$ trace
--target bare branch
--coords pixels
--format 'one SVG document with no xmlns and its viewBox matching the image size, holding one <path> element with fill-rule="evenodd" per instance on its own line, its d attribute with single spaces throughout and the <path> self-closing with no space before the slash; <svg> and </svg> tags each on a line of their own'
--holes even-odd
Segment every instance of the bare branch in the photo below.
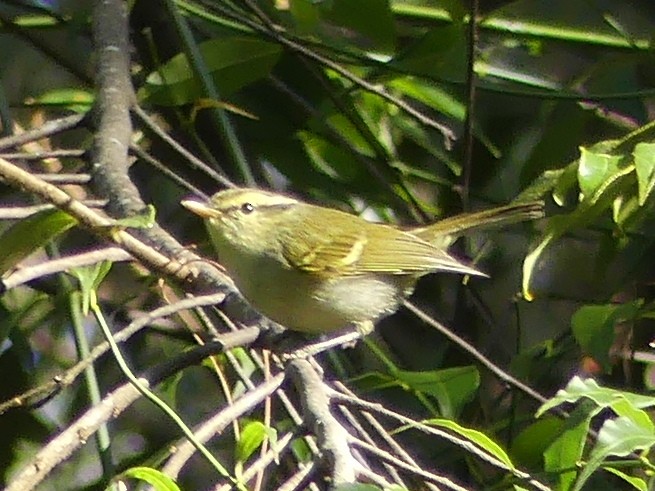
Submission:
<svg viewBox="0 0 655 491">
<path fill-rule="evenodd" d="M 109 247 L 84 253 L 77 254 L 48 261 L 39 264 L 17 269 L 7 278 L 0 281 L 1 286 L 6 290 L 10 289 L 28 282 L 34 279 L 53 274 L 66 271 L 72 268 L 94 264 L 103 261 L 119 262 L 133 260 L 132 256 L 123 249 L 116 247 Z"/>
<path fill-rule="evenodd" d="M 190 163 L 194 167 L 200 170 L 225 187 L 234 187 L 235 185 L 224 176 L 218 173 L 193 154 L 165 132 L 138 104 L 134 108 L 134 112 L 148 128 L 170 146 Z"/>
<path fill-rule="evenodd" d="M 326 386 L 308 361 L 301 359 L 291 360 L 287 367 L 287 371 L 296 385 L 300 395 L 304 421 L 305 423 L 317 437 L 329 475 L 334 486 L 355 482 L 361 466 L 353 456 L 348 445 L 348 433 L 338 420 L 330 412 L 330 394 L 335 392 Z"/>
<path fill-rule="evenodd" d="M 39 127 L 25 132 L 0 139 L 0 150 L 15 147 L 49 136 L 77 127 L 85 118 L 85 114 L 74 114 L 59 119 L 47 121 Z"/>
<path fill-rule="evenodd" d="M 260 384 L 255 388 L 247 392 L 232 404 L 225 406 L 222 410 L 199 426 L 194 432 L 198 440 L 203 444 L 220 432 L 233 421 L 254 408 L 263 400 L 277 390 L 284 380 L 285 374 L 281 373 Z M 175 479 L 184 465 L 189 460 L 196 450 L 187 439 L 176 445 L 176 450 L 161 471 Z"/>
<path fill-rule="evenodd" d="M 52 381 L 0 404 L 0 415 L 12 407 L 18 407 L 36 403 L 43 399 L 51 397 L 53 393 L 71 384 L 87 367 L 110 349 L 109 345 L 106 341 L 99 344 L 92 349 L 89 356 L 53 379 Z M 113 336 L 117 344 L 124 342 L 140 330 L 160 318 L 174 314 L 183 310 L 220 303 L 224 298 L 224 294 L 209 295 L 185 299 L 173 304 L 160 307 L 133 321 Z M 247 328 L 234 333 L 230 333 L 230 342 L 239 346 L 247 345 L 249 338 L 251 343 L 256 337 L 259 331 Z M 250 338 L 246 337 L 250 333 Z"/>
<path fill-rule="evenodd" d="M 454 491 L 469 491 L 469 490 L 456 483 L 451 479 L 426 471 L 420 467 L 416 466 L 411 466 L 402 460 L 397 458 L 390 453 L 380 449 L 361 440 L 351 437 L 350 442 L 355 445 L 375 455 L 381 459 L 415 474 L 420 476 L 429 481 L 431 481 Z"/>
<path fill-rule="evenodd" d="M 74 158 L 82 158 L 86 153 L 86 151 L 81 149 L 59 149 L 57 150 L 49 150 L 30 152 L 31 151 L 7 153 L 0 153 L 0 157 L 9 160 L 15 160 L 17 159 L 29 161 L 38 160 L 43 160 L 55 158 L 58 159 L 63 157 Z M 87 174 L 53 174 L 53 176 L 60 176 L 69 175 L 72 179 L 79 178 L 76 176 L 87 176 L 88 179 L 83 182 L 86 182 L 91 177 Z M 44 173 L 39 175 L 45 180 L 47 180 Z"/>
<path fill-rule="evenodd" d="M 94 121 L 96 130 L 90 155 L 91 169 L 94 178 L 93 182 L 100 195 L 110 200 L 109 209 L 120 217 L 130 216 L 141 212 L 145 207 L 138 190 L 128 175 L 128 150 L 132 135 L 132 127 L 130 117 L 130 109 L 136 99 L 130 79 L 129 38 L 126 4 L 121 0 L 97 0 L 94 5 L 93 26 L 94 47 L 97 60 L 96 78 L 97 92 L 94 109 Z"/>
<path fill-rule="evenodd" d="M 0 220 L 18 220 L 23 219 L 42 211 L 56 208 L 52 205 L 44 204 L 43 205 L 21 206 L 12 206 L 0 208 Z M 84 200 L 80 202 L 90 208 L 102 208 L 107 205 L 107 200 Z"/>
<path fill-rule="evenodd" d="M 89 409 L 57 436 L 37 452 L 35 456 L 14 476 L 8 484 L 6 491 L 29 491 L 35 488 L 58 465 L 67 459 L 70 455 L 81 447 L 98 429 L 101 425 L 117 417 L 142 395 L 131 382 L 127 382 L 107 395 L 100 404 Z M 155 366 L 145 372 L 143 376 L 151 388 L 181 369 L 198 363 L 208 356 L 222 352 L 233 347 L 228 343 L 229 333 L 226 337 L 226 342 L 212 342 L 181 354 L 172 360 Z"/>
<path fill-rule="evenodd" d="M 224 289 L 232 285 L 231 280 L 213 267 L 205 263 L 196 255 L 184 249 L 178 244 L 179 249 L 178 254 L 179 260 L 171 259 L 143 242 L 130 233 L 116 226 L 115 221 L 95 212 L 70 196 L 62 190 L 36 177 L 5 160 L 0 159 L 0 177 L 4 178 L 6 182 L 29 193 L 40 197 L 75 217 L 81 225 L 103 239 L 111 241 L 121 246 L 135 258 L 151 269 L 174 277 L 183 282 L 189 281 L 195 283 L 197 287 L 206 289 L 215 288 Z"/>
</svg>

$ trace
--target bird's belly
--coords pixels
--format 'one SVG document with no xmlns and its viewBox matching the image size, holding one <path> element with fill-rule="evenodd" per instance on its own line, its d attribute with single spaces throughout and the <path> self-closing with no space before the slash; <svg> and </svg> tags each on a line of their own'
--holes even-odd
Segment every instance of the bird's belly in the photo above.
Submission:
<svg viewBox="0 0 655 491">
<path fill-rule="evenodd" d="M 400 301 L 404 295 L 408 278 L 402 276 L 382 275 L 366 275 L 332 279 L 326 279 L 315 275 L 286 268 L 270 258 L 252 257 L 249 261 L 241 255 L 237 264 L 229 264 L 230 261 L 222 261 L 242 294 L 255 309 L 269 318 L 290 329 L 312 333 L 325 333 L 343 328 L 354 323 L 361 323 L 369 320 L 374 321 L 397 310 Z"/>
</svg>

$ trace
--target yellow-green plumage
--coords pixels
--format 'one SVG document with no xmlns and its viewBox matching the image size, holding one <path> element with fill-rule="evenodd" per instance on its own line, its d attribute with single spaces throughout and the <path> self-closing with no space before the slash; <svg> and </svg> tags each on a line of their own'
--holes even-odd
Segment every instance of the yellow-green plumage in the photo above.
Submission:
<svg viewBox="0 0 655 491">
<path fill-rule="evenodd" d="M 220 263 L 224 266 L 245 298 L 261 313 L 290 329 L 314 333 L 325 333 L 354 324 L 368 324 L 397 310 L 403 298 L 411 294 L 415 283 L 420 276 L 434 272 L 451 272 L 476 275 L 484 274 L 453 257 L 431 241 L 470 226 L 466 221 L 451 219 L 451 224 L 432 229 L 428 226 L 406 231 L 387 225 L 367 222 L 358 216 L 302 202 L 286 196 L 254 189 L 233 189 L 216 193 L 207 204 L 187 200 L 183 205 L 204 218 Z M 493 221 L 514 221 L 542 216 L 542 206 L 534 204 L 503 207 L 497 215 L 486 211 L 485 219 Z"/>
</svg>

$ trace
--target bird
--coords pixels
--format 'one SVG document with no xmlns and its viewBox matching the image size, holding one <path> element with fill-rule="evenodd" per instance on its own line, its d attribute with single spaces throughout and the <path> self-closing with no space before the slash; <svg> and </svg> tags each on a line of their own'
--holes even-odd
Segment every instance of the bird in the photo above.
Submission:
<svg viewBox="0 0 655 491">
<path fill-rule="evenodd" d="M 218 192 L 206 201 L 190 199 L 181 202 L 184 207 L 203 218 L 220 263 L 226 270 L 245 299 L 261 314 L 289 329 L 311 334 L 327 334 L 354 324 L 363 334 L 372 332 L 375 322 L 399 309 L 403 300 L 411 295 L 419 278 L 427 274 L 444 272 L 486 277 L 483 272 L 449 254 L 444 246 L 449 238 L 473 229 L 540 218 L 545 214 L 543 202 L 518 203 L 473 213 L 463 214 L 442 220 L 430 225 L 404 229 L 392 225 L 370 222 L 358 216 L 335 209 L 311 204 L 284 194 L 252 188 L 233 188 Z"/>
</svg>

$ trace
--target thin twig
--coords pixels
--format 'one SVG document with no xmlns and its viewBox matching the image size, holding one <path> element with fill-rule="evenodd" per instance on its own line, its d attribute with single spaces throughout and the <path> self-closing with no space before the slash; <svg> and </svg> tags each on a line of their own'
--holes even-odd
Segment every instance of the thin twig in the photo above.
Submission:
<svg viewBox="0 0 655 491">
<path fill-rule="evenodd" d="M 0 415 L 9 409 L 33 404 L 50 397 L 59 390 L 72 384 L 79 375 L 92 363 L 109 350 L 109 345 L 106 341 L 94 347 L 91 351 L 90 356 L 82 360 L 61 374 L 54 377 L 52 381 L 14 397 L 0 404 Z M 225 294 L 217 294 L 195 297 L 182 300 L 174 304 L 168 305 L 155 309 L 147 314 L 133 321 L 120 331 L 113 335 L 117 343 L 124 342 L 143 328 L 151 324 L 158 319 L 174 314 L 182 310 L 221 303 L 224 298 Z M 222 339 L 230 339 L 229 344 L 243 345 L 249 343 L 243 334 L 248 334 L 248 328 L 235 333 L 224 334 Z M 250 342 L 256 338 L 257 330 L 251 333 Z M 237 340 L 238 336 L 242 338 Z"/>
<path fill-rule="evenodd" d="M 4 491 L 30 491 L 43 481 L 49 473 L 82 446 L 97 430 L 100 425 L 118 416 L 140 397 L 140 392 L 129 382 L 122 385 L 103 398 L 102 403 L 87 410 L 58 435 L 52 439 L 34 455 L 12 478 Z M 154 366 L 145 372 L 141 377 L 148 381 L 149 386 L 154 386 L 185 367 L 195 365 L 208 356 L 220 353 L 232 347 L 224 343 L 212 342 L 181 354 L 173 359 Z"/>
<path fill-rule="evenodd" d="M 56 150 L 46 150 L 34 152 L 24 152 L 0 153 L 0 157 L 9 160 L 23 160 L 27 161 L 38 160 L 43 160 L 55 158 L 57 159 L 62 158 L 81 158 L 86 154 L 86 150 L 80 149 L 60 149 Z M 60 174 L 63 175 L 69 175 L 72 177 L 80 174 Z"/>
<path fill-rule="evenodd" d="M 445 148 L 450 149 L 455 136 L 451 129 L 427 116 L 404 101 L 392 95 L 382 88 L 359 77 L 337 63 L 294 41 L 287 38 L 279 30 L 234 14 L 228 10 L 216 5 L 227 17 L 234 19 L 247 25 L 254 30 L 262 33 L 290 49 L 333 70 L 357 86 L 384 99 L 410 115 L 426 126 L 436 129 L 443 135 Z M 251 0 L 245 0 L 250 7 L 259 10 Z"/>
<path fill-rule="evenodd" d="M 48 121 L 37 128 L 19 134 L 6 137 L 0 139 L 0 150 L 15 147 L 46 137 L 54 135 L 78 126 L 85 118 L 86 114 L 74 114 L 61 118 Z"/>
<path fill-rule="evenodd" d="M 138 104 L 133 107 L 134 114 L 143 122 L 148 129 L 158 136 L 174 150 L 187 160 L 192 166 L 198 169 L 228 189 L 236 186 L 224 176 L 218 173 L 193 154 L 173 138 L 168 135 Z"/>
<path fill-rule="evenodd" d="M 45 181 L 50 183 L 65 184 L 85 184 L 90 182 L 91 178 L 90 174 L 83 173 L 75 174 L 53 173 L 35 173 L 34 175 L 39 178 Z"/>
<path fill-rule="evenodd" d="M 472 491 L 456 483 L 451 479 L 427 471 L 417 466 L 413 466 L 396 457 L 388 452 L 384 451 L 377 447 L 361 440 L 351 437 L 350 443 L 363 449 L 375 455 L 382 460 L 406 470 L 427 480 L 435 483 L 449 489 L 456 491 Z"/>
<path fill-rule="evenodd" d="M 8 290 L 40 277 L 66 271 L 72 268 L 95 264 L 104 261 L 119 262 L 133 260 L 132 256 L 123 249 L 116 247 L 108 247 L 84 253 L 77 254 L 43 262 L 39 264 L 22 267 L 13 272 L 4 280 L 0 279 L 0 291 L 4 290 Z"/>
<path fill-rule="evenodd" d="M 503 381 L 515 387 L 543 405 L 548 399 L 530 387 L 503 370 L 491 361 L 472 345 L 456 335 L 445 326 L 435 320 L 408 300 L 405 300 L 403 305 L 421 320 L 437 330 L 453 342 L 462 348 L 486 368 L 497 376 Z M 560 416 L 566 416 L 566 413 L 558 409 L 554 409 L 554 412 Z"/>
<path fill-rule="evenodd" d="M 160 161 L 135 144 L 131 144 L 130 147 L 131 152 L 144 161 L 156 169 L 174 182 L 185 188 L 191 192 L 196 196 L 205 199 L 209 198 L 206 194 L 198 188 L 191 184 L 190 182 L 171 170 Z"/>
<path fill-rule="evenodd" d="M 22 206 L 13 206 L 0 208 L 0 220 L 18 220 L 23 219 L 42 211 L 55 208 L 55 206 L 47 204 L 42 205 Z M 107 205 L 107 200 L 84 200 L 79 202 L 90 208 L 103 208 Z"/>
<path fill-rule="evenodd" d="M 469 196 L 473 157 L 473 129 L 475 117 L 476 79 L 475 66 L 475 62 L 477 54 L 478 36 L 478 24 L 479 0 L 471 0 L 470 11 L 468 37 L 468 53 L 466 78 L 467 96 L 467 110 L 464 125 L 462 173 L 461 184 L 461 193 L 462 207 L 464 211 L 469 211 Z"/>
<path fill-rule="evenodd" d="M 75 217 L 81 225 L 102 238 L 113 242 L 119 245 L 129 252 L 133 257 L 152 269 L 174 277 L 183 282 L 188 281 L 194 281 L 198 287 L 220 289 L 230 288 L 232 281 L 214 268 L 206 264 L 196 255 L 178 245 L 177 255 L 181 260 L 171 259 L 135 237 L 130 233 L 118 227 L 114 221 L 95 212 L 60 189 L 35 177 L 4 159 L 0 159 L 0 175 L 6 182 L 31 194 L 38 196 Z"/>
<path fill-rule="evenodd" d="M 252 390 L 247 392 L 231 404 L 226 406 L 215 415 L 204 422 L 194 430 L 197 440 L 204 443 L 219 433 L 233 421 L 254 408 L 281 385 L 286 374 L 280 373 L 267 381 L 260 384 Z M 175 479 L 184 465 L 197 450 L 186 440 L 176 445 L 176 450 L 161 471 Z"/>
<path fill-rule="evenodd" d="M 386 408 L 380 404 L 370 402 L 358 397 L 345 394 L 336 391 L 331 396 L 335 401 L 339 401 L 354 406 L 363 408 L 370 412 L 379 414 L 396 420 L 402 423 L 408 427 L 425 433 L 439 437 L 454 444 L 482 460 L 498 468 L 508 472 L 521 479 L 529 483 L 541 491 L 550 491 L 549 487 L 538 481 L 529 474 L 507 464 L 479 447 L 471 441 L 461 438 L 439 428 L 425 424 Z"/>
</svg>

